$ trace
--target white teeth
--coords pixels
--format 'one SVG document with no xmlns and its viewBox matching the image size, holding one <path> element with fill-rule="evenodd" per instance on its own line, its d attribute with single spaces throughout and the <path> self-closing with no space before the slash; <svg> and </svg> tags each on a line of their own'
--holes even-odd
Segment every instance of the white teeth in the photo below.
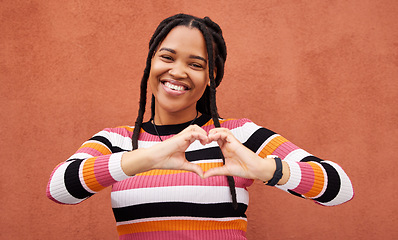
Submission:
<svg viewBox="0 0 398 240">
<path fill-rule="evenodd" d="M 179 91 L 183 91 L 185 90 L 183 86 L 174 85 L 168 82 L 165 82 L 164 85 L 169 88 L 173 90 Z"/>
</svg>

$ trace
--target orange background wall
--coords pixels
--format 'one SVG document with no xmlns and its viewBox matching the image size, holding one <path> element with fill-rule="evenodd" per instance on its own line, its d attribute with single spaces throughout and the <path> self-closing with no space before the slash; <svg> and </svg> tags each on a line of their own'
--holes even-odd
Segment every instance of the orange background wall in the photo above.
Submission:
<svg viewBox="0 0 398 240">
<path fill-rule="evenodd" d="M 248 239 L 397 239 L 397 183 L 396 170 L 398 135 L 398 23 L 398 2 L 394 0 L 324 1 L 320 0 L 208 1 L 92 1 L 18 1 L 0 1 L 0 122 L 1 196 L 0 239 L 117 239 L 115 224 L 110 205 L 109 188 L 77 206 L 57 205 L 46 198 L 45 189 L 51 171 L 60 162 L 68 158 L 84 141 L 103 128 L 133 123 L 137 112 L 139 83 L 144 67 L 148 41 L 158 23 L 166 17 L 181 12 L 210 17 L 222 26 L 229 51 L 225 77 L 218 91 L 218 105 L 222 117 L 246 117 L 281 134 L 299 146 L 316 155 L 339 163 L 351 177 L 356 195 L 352 201 L 337 207 L 323 207 L 258 183 L 250 188 L 251 200 L 248 212 Z"/>
</svg>

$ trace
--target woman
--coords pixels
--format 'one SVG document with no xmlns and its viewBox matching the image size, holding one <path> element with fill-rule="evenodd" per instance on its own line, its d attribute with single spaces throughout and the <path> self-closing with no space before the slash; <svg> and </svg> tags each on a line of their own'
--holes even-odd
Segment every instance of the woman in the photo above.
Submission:
<svg viewBox="0 0 398 240">
<path fill-rule="evenodd" d="M 161 22 L 150 41 L 146 68 L 141 83 L 141 95 L 139 113 L 134 127 L 121 127 L 104 129 L 82 145 L 74 155 L 54 169 L 47 188 L 48 197 L 57 202 L 67 204 L 79 203 L 105 187 L 112 185 L 112 206 L 120 239 L 245 239 L 247 221 L 245 213 L 248 202 L 247 188 L 255 179 L 302 197 L 312 199 L 320 204 L 328 206 L 340 204 L 353 198 L 352 185 L 347 175 L 337 164 L 319 159 L 296 146 L 281 136 L 246 119 L 220 119 L 217 112 L 215 90 L 223 78 L 226 49 L 221 29 L 208 18 L 200 19 L 186 14 L 178 14 Z M 152 119 L 143 123 L 146 101 L 147 84 L 152 88 Z"/>
</svg>

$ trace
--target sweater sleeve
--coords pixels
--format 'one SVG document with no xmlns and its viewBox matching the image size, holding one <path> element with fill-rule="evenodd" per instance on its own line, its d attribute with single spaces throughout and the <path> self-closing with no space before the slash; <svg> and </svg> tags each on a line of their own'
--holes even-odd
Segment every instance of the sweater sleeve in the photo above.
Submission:
<svg viewBox="0 0 398 240">
<path fill-rule="evenodd" d="M 124 151 L 122 148 L 113 146 L 112 142 L 116 135 L 120 140 L 120 134 L 115 133 L 114 129 L 106 129 L 96 134 L 82 145 L 69 159 L 55 167 L 50 177 L 46 190 L 48 198 L 58 203 L 65 204 L 77 204 L 88 198 L 94 194 L 118 181 L 124 180 L 129 177 L 123 171 L 121 167 L 121 158 Z"/>
<path fill-rule="evenodd" d="M 314 200 L 315 202 L 325 206 L 332 206 L 344 203 L 352 199 L 354 195 L 352 184 L 349 178 L 343 169 L 337 164 L 331 161 L 321 159 L 298 147 L 279 134 L 265 128 L 261 127 L 246 119 L 241 119 L 241 126 L 245 133 L 242 133 L 245 139 L 244 145 L 257 153 L 260 157 L 264 158 L 268 155 L 276 155 L 288 164 L 290 171 L 290 176 L 287 182 L 283 185 L 276 185 L 277 188 L 284 190 L 294 195 L 304 198 Z"/>
</svg>

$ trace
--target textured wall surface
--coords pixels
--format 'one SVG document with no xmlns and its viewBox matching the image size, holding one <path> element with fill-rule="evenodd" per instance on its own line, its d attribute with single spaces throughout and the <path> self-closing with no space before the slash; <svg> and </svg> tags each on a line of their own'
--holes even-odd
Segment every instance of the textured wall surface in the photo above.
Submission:
<svg viewBox="0 0 398 240">
<path fill-rule="evenodd" d="M 137 111 L 139 83 L 144 67 L 148 41 L 158 23 L 164 18 L 179 12 L 191 13 L 202 17 L 208 15 L 222 26 L 229 51 L 225 77 L 218 91 L 218 105 L 222 117 L 246 117 L 281 134 L 299 146 L 316 155 L 339 163 L 351 177 L 356 195 L 351 202 L 335 207 L 323 207 L 258 183 L 249 188 L 251 200 L 248 212 L 249 224 L 247 236 L 250 240 L 263 239 L 397 239 L 397 200 L 396 152 L 398 141 L 398 2 L 394 0 L 335 0 L 331 1 L 311 0 L 274 0 L 252 1 L 231 0 L 213 1 L 95 1 L 91 0 L 83 1 L 15 1 L 0 1 L 0 122 L 1 196 L 0 239 L 116 239 L 117 235 L 110 204 L 109 188 L 77 206 L 57 205 L 46 198 L 45 188 L 52 169 L 67 158 L 89 137 L 104 128 L 134 123 Z"/>
</svg>

